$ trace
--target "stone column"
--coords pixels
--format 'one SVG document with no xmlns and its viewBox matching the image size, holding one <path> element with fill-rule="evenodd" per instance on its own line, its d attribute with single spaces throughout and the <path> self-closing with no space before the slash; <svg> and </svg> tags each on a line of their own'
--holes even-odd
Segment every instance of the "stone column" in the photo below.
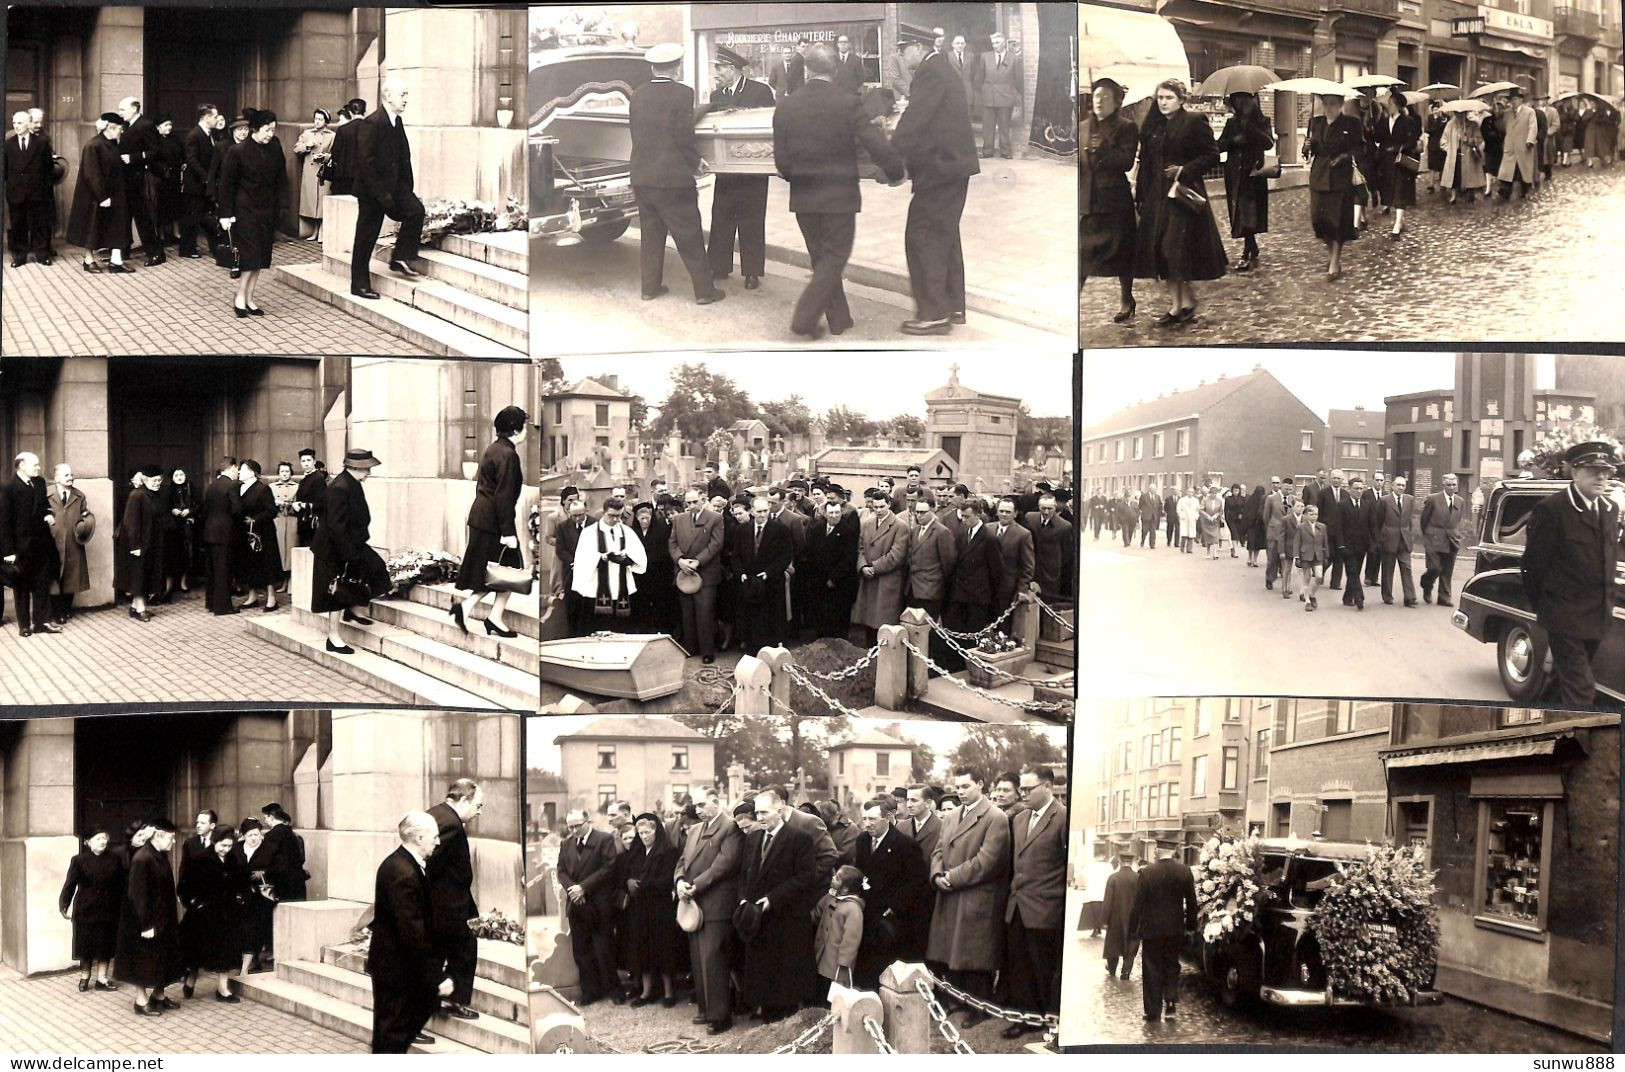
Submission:
<svg viewBox="0 0 1625 1072">
<path fill-rule="evenodd" d="M 0 827 L 0 962 L 27 975 L 72 967 L 71 923 L 59 914 L 58 897 L 68 862 L 80 847 L 71 825 L 74 808 L 74 736 L 77 719 L 31 719 L 21 724 L 9 749 L 0 755 L 3 766 L 3 823 Z"/>
<path fill-rule="evenodd" d="M 370 542 L 376 547 L 392 550 L 410 548 L 444 549 L 458 554 L 464 546 L 467 509 L 472 499 L 472 482 L 442 479 L 442 462 L 448 426 L 446 412 L 458 363 L 417 358 L 355 358 L 351 359 L 351 381 L 347 447 L 369 449 L 382 463 L 364 484 L 371 516 Z M 343 451 L 328 455 L 330 471 L 339 472 Z"/>
<path fill-rule="evenodd" d="M 427 713 L 408 711 L 352 710 L 332 713 L 332 802 L 333 830 L 330 835 L 326 890 L 328 898 L 372 903 L 377 865 L 399 844 L 397 825 L 406 812 L 424 809 L 428 742 L 424 724 Z"/>
<path fill-rule="evenodd" d="M 880 998 L 885 1017 L 884 1026 L 887 1039 L 899 1054 L 909 1053 L 928 1054 L 932 1052 L 932 1041 L 936 1032 L 931 1020 L 928 1005 L 915 987 L 916 978 L 930 980 L 923 965 L 898 962 L 888 967 L 882 974 L 880 982 Z"/>
</svg>

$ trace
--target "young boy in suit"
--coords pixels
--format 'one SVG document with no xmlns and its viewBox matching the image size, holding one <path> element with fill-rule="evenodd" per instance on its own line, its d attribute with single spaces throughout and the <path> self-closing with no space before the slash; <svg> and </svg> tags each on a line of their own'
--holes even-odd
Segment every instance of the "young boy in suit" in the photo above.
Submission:
<svg viewBox="0 0 1625 1072">
<path fill-rule="evenodd" d="M 1301 527 L 1304 508 L 1302 501 L 1294 501 L 1282 519 L 1282 553 L 1290 558 L 1296 555 L 1297 535 Z M 1293 592 L 1294 571 L 1292 562 L 1288 561 L 1285 567 L 1281 571 L 1282 599 L 1290 599 Z"/>
<path fill-rule="evenodd" d="M 1304 512 L 1296 537 L 1296 564 L 1301 568 L 1305 591 L 1299 595 L 1300 601 L 1306 601 L 1306 611 L 1312 612 L 1318 608 L 1316 596 L 1320 583 L 1318 571 L 1329 559 L 1327 539 L 1325 529 L 1319 522 L 1319 510 L 1310 506 Z"/>
</svg>

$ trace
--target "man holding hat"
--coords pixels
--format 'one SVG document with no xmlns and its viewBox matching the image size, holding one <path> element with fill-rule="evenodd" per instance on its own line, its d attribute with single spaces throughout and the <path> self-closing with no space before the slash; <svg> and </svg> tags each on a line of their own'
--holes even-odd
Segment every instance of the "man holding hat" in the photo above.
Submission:
<svg viewBox="0 0 1625 1072">
<path fill-rule="evenodd" d="M 1561 705 L 1587 708 L 1596 701 L 1596 683 L 1592 663 L 1611 624 L 1616 600 L 1616 570 L 1622 537 L 1620 511 L 1606 493 L 1620 461 L 1611 443 L 1595 441 L 1575 445 L 1563 456 L 1572 476 L 1569 488 L 1545 498 L 1531 510 L 1521 568 L 1523 588 L 1535 610 L 1538 624 L 1546 631 Z"/>
<path fill-rule="evenodd" d="M 127 97 L 119 102 L 119 111 L 126 126 L 119 139 L 119 148 L 125 168 L 124 176 L 129 212 L 146 254 L 146 266 L 163 264 L 166 259 L 156 226 L 156 210 L 158 178 L 152 169 L 158 166 L 159 143 L 160 137 L 152 119 L 143 114 L 140 101 L 134 97 Z"/>
<path fill-rule="evenodd" d="M 669 291 L 662 281 L 667 233 L 671 236 L 688 271 L 697 304 L 706 305 L 725 299 L 727 293 L 714 286 L 699 215 L 695 175 L 702 165 L 694 130 L 694 90 L 676 80 L 684 53 L 680 44 L 666 43 L 650 47 L 645 57 L 653 69 L 653 78 L 635 91 L 630 102 L 631 181 L 639 215 L 642 299 L 653 300 Z"/>
<path fill-rule="evenodd" d="M 768 196 L 768 175 L 716 174 L 714 181 L 708 256 L 712 276 L 719 279 L 731 276 L 736 234 L 739 243 L 740 265 L 747 291 L 757 289 L 765 267 L 765 219 Z M 746 76 L 751 61 L 736 51 L 721 45 L 716 47 L 714 90 L 709 102 L 697 109 L 696 118 L 713 111 L 773 107 L 776 99 L 769 85 Z"/>
<path fill-rule="evenodd" d="M 89 510 L 84 493 L 75 487 L 72 467 L 66 462 L 55 465 L 55 487 L 50 493 L 49 503 L 53 517 L 52 532 L 57 548 L 60 565 L 56 580 L 51 621 L 58 625 L 65 624 L 69 617 L 76 594 L 89 589 L 89 573 L 85 546 L 94 535 L 96 518 Z"/>
</svg>

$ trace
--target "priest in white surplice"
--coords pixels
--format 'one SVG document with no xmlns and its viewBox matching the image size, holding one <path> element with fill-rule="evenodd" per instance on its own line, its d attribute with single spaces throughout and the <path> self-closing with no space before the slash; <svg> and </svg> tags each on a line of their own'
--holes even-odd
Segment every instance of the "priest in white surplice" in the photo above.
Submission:
<svg viewBox="0 0 1625 1072">
<path fill-rule="evenodd" d="M 647 567 L 647 553 L 633 529 L 622 523 L 624 499 L 612 498 L 606 502 L 601 519 L 581 531 L 572 568 L 571 591 L 586 604 L 582 618 L 589 631 L 624 631 L 630 626 L 630 597 L 637 589 L 636 576 L 644 574 Z"/>
</svg>

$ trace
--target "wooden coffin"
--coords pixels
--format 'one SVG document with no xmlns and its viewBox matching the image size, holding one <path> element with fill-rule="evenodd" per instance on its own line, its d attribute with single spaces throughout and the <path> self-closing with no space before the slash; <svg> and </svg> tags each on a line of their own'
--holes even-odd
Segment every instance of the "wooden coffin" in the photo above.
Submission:
<svg viewBox="0 0 1625 1072">
<path fill-rule="evenodd" d="M 683 684 L 683 668 L 688 653 L 667 634 L 635 634 L 599 633 L 589 636 L 541 642 L 539 646 L 539 677 L 543 681 L 592 695 L 618 697 L 643 701 L 660 698 L 679 692 Z"/>
<path fill-rule="evenodd" d="M 697 144 L 701 155 L 713 173 L 771 175 L 776 174 L 774 158 L 773 108 L 752 108 L 708 113 L 696 123 Z M 884 115 L 893 108 L 893 98 L 887 93 L 871 90 L 865 102 L 867 114 Z M 877 177 L 880 173 L 860 147 L 858 155 L 859 175 L 865 179 Z M 886 115 L 887 136 L 895 126 L 897 115 Z"/>
</svg>

